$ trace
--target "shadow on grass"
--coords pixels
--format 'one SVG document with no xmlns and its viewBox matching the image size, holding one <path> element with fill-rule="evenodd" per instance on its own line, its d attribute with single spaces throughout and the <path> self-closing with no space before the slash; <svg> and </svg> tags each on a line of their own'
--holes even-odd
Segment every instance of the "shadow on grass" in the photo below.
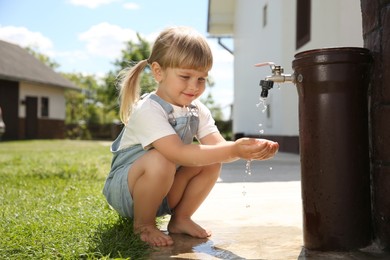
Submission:
<svg viewBox="0 0 390 260">
<path fill-rule="evenodd" d="M 86 256 L 85 254 L 85 259 L 117 258 L 134 259 L 144 259 L 151 253 L 151 248 L 147 244 L 140 240 L 139 236 L 135 235 L 133 232 L 133 221 L 130 219 L 118 217 L 118 221 L 113 224 L 101 224 L 95 233 L 92 237 L 94 246 L 90 248 Z"/>
</svg>

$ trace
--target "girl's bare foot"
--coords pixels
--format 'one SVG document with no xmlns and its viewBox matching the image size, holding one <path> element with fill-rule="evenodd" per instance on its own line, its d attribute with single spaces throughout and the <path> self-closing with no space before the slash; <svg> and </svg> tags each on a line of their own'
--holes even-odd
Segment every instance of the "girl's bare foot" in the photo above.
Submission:
<svg viewBox="0 0 390 260">
<path fill-rule="evenodd" d="M 169 246 L 173 244 L 173 241 L 171 237 L 167 235 L 162 232 L 154 225 L 143 225 L 138 227 L 134 227 L 134 231 L 135 233 L 140 235 L 141 240 L 151 245 L 152 246 L 159 246 L 157 247 L 165 246 Z"/>
<path fill-rule="evenodd" d="M 189 218 L 177 218 L 173 216 L 172 216 L 170 221 L 168 225 L 168 231 L 171 233 L 178 233 L 187 234 L 194 237 L 199 238 L 206 238 L 211 236 L 211 231 L 206 230 L 204 229 Z"/>
</svg>

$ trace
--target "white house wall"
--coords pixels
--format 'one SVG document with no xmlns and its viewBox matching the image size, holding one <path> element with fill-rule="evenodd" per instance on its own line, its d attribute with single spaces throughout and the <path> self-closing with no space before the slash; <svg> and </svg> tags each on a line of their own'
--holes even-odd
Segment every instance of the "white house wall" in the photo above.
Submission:
<svg viewBox="0 0 390 260">
<path fill-rule="evenodd" d="M 34 97 L 38 97 L 38 118 L 42 118 L 41 115 L 41 98 L 46 96 L 49 100 L 49 115 L 49 119 L 65 120 L 65 105 L 64 88 L 56 88 L 51 86 L 37 85 L 24 82 L 20 82 L 20 101 L 27 99 L 26 98 L 27 96 Z M 20 102 L 19 105 L 19 118 L 25 118 L 25 106 Z"/>
<path fill-rule="evenodd" d="M 362 47 L 363 45 L 361 8 L 359 0 L 329 0 L 325 1 L 317 0 L 312 0 L 312 39 L 307 45 L 301 49 L 304 50 L 328 47 L 339 47 L 343 46 L 354 47 Z"/>
<path fill-rule="evenodd" d="M 262 112 L 262 107 L 255 107 L 259 102 L 260 91 L 259 81 L 271 73 L 269 67 L 255 68 L 254 63 L 272 61 L 285 68 L 285 73 L 293 73 L 291 65 L 295 54 L 305 50 L 321 48 L 346 46 L 351 47 L 363 47 L 360 1 L 356 0 L 312 0 L 311 27 L 311 41 L 298 50 L 295 49 L 296 14 L 296 0 L 241 0 L 236 2 L 234 37 L 234 71 L 235 75 L 234 86 L 233 134 L 242 133 L 246 135 L 258 135 L 261 131 L 266 135 L 291 136 L 298 136 L 298 100 L 297 91 L 294 84 L 283 84 L 279 86 L 275 83 L 274 88 L 269 91 L 267 101 L 271 118 L 267 118 L 267 114 Z M 263 28 L 263 8 L 267 4 L 268 14 L 267 25 Z"/>
<path fill-rule="evenodd" d="M 276 134 L 277 130 L 280 129 L 286 132 L 286 128 L 282 126 L 284 123 L 277 115 L 284 111 L 284 103 L 275 105 L 275 102 L 279 103 L 277 97 L 273 95 L 274 90 L 270 90 L 267 101 L 271 117 L 267 118 L 267 111 L 263 112 L 263 106 L 257 107 L 261 91 L 259 84 L 260 80 L 270 73 L 269 67 L 256 67 L 253 65 L 260 62 L 273 61 L 279 64 L 282 60 L 283 32 L 281 15 L 280 11 L 282 7 L 280 1 L 272 1 L 272 5 L 268 1 L 264 1 L 242 0 L 244 1 L 237 1 L 234 38 L 235 54 L 235 92 L 233 118 L 233 133 L 243 133 L 247 135 L 258 135 L 261 131 L 265 134 Z M 266 2 L 268 6 L 268 14 L 267 25 L 263 28 L 263 9 Z M 289 90 L 279 89 L 275 86 L 278 92 L 284 92 Z"/>
</svg>

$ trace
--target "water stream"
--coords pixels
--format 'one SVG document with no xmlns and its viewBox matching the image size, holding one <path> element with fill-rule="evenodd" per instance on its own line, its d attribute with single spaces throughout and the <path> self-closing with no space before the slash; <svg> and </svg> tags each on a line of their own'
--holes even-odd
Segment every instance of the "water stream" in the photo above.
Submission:
<svg viewBox="0 0 390 260">
<path fill-rule="evenodd" d="M 259 103 L 256 104 L 257 107 L 262 109 L 262 113 L 265 113 L 267 109 L 266 98 L 260 97 L 259 99 Z M 252 174 L 251 165 L 251 160 L 247 160 L 245 167 L 245 173 L 243 182 L 245 183 L 246 179 L 246 177 L 251 175 Z M 258 124 L 258 125 L 260 129 L 259 132 L 260 134 L 264 134 L 264 129 L 262 128 L 263 124 Z M 243 187 L 242 195 L 245 197 L 247 193 L 246 191 L 246 187 L 244 184 Z M 250 204 L 248 203 L 244 203 L 246 204 L 246 208 L 250 208 Z M 272 170 L 272 167 L 270 167 L 270 170 Z"/>
</svg>

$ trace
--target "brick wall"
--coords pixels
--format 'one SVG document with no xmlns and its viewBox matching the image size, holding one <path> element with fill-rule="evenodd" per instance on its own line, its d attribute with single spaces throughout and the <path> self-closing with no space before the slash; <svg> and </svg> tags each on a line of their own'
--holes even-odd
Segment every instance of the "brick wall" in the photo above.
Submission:
<svg viewBox="0 0 390 260">
<path fill-rule="evenodd" d="M 369 94 L 370 102 L 370 142 L 371 164 L 373 210 L 374 238 L 381 247 L 386 250 L 390 250 L 390 0 L 361 0 L 364 47 L 370 49 L 374 60 Z"/>
</svg>

